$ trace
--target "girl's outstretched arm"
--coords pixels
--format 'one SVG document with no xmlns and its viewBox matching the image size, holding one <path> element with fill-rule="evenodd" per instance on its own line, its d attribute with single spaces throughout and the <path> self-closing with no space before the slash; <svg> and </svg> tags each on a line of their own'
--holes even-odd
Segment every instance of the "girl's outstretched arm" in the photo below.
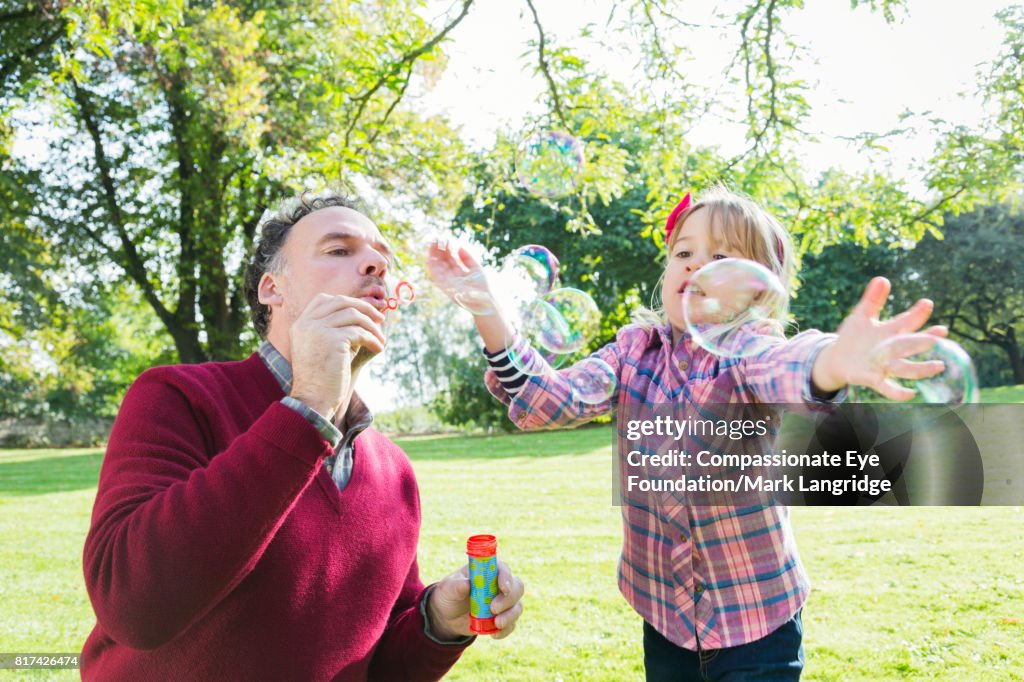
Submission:
<svg viewBox="0 0 1024 682">
<path fill-rule="evenodd" d="M 617 388 L 619 365 L 617 348 L 614 342 L 568 368 L 555 370 L 509 324 L 491 292 L 481 264 L 466 249 L 435 241 L 428 252 L 428 273 L 432 282 L 457 304 L 472 313 L 491 366 L 484 378 L 487 388 L 499 400 L 509 406 L 509 417 L 523 430 L 577 426 L 609 412 L 615 406 L 616 390 L 604 398 L 587 395 L 595 384 Z"/>
</svg>

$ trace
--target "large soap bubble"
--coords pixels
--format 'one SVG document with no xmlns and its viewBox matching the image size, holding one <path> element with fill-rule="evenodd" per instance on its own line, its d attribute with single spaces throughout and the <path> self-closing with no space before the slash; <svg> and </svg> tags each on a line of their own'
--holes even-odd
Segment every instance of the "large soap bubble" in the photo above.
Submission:
<svg viewBox="0 0 1024 682">
<path fill-rule="evenodd" d="M 598 404 L 610 399 L 613 395 L 617 385 L 617 381 L 614 371 L 609 364 L 597 357 L 589 357 L 579 362 L 573 369 L 573 375 L 570 381 L 574 398 L 586 404 Z"/>
<path fill-rule="evenodd" d="M 781 330 L 780 320 L 786 308 L 788 296 L 778 277 L 762 265 L 750 260 L 730 258 L 711 262 L 698 270 L 685 286 L 682 297 L 683 315 L 687 330 L 697 344 L 716 355 L 733 358 L 750 356 L 761 352 L 776 342 Z"/>
<path fill-rule="evenodd" d="M 893 378 L 894 382 L 918 392 L 921 402 L 954 406 L 979 402 L 980 394 L 976 372 L 972 360 L 965 350 L 956 342 L 943 338 L 937 338 L 929 349 L 907 356 L 905 350 L 912 345 L 920 345 L 922 334 L 897 336 L 883 344 L 874 354 L 873 362 L 886 364 L 899 357 L 904 357 L 911 362 L 941 361 L 944 365 L 944 371 L 930 377 L 914 380 Z M 850 388 L 850 400 L 857 402 L 890 402 L 868 387 L 854 386 Z"/>
<path fill-rule="evenodd" d="M 535 196 L 548 199 L 560 198 L 572 193 L 575 189 L 584 164 L 583 146 L 580 141 L 567 133 L 556 131 L 541 131 L 526 137 L 517 149 L 515 160 L 516 173 L 520 182 L 525 189 Z"/>
</svg>

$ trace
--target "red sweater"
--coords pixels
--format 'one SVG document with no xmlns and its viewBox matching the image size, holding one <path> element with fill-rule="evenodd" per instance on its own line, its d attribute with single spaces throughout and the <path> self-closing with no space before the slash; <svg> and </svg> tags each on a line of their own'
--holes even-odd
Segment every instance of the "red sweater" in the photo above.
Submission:
<svg viewBox="0 0 1024 682">
<path fill-rule="evenodd" d="M 280 402 L 282 389 L 256 354 L 243 361 L 154 368 L 141 375 L 126 395 L 110 437 L 84 552 L 85 582 L 98 620 L 81 654 L 83 680 L 440 680 L 465 647 L 440 645 L 426 638 L 419 603 L 424 590 L 415 561 L 420 519 L 418 489 L 405 452 L 375 430 L 367 429 L 354 440 L 354 470 L 345 491 L 339 491 L 320 462 L 332 449 L 308 420 Z"/>
</svg>

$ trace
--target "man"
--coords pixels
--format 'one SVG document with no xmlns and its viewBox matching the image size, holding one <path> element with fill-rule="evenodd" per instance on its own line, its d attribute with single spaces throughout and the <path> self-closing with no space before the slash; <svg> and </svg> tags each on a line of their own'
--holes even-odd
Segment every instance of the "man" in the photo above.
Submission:
<svg viewBox="0 0 1024 682">
<path fill-rule="evenodd" d="M 246 276 L 246 292 L 262 346 L 245 361 L 157 367 L 142 374 L 126 395 L 109 440 L 84 553 L 85 579 L 98 622 L 84 646 L 82 672 L 84 679 L 121 680 L 436 680 L 443 676 L 468 644 L 469 585 L 465 568 L 424 589 L 415 560 L 420 518 L 418 491 L 409 460 L 396 445 L 368 426 L 373 419 L 352 388 L 364 363 L 384 348 L 385 279 L 393 257 L 375 224 L 342 197 L 328 196 L 308 200 L 266 222 Z M 510 634 L 521 611 L 522 582 L 499 564 L 499 594 L 492 602 L 500 637 Z"/>
</svg>

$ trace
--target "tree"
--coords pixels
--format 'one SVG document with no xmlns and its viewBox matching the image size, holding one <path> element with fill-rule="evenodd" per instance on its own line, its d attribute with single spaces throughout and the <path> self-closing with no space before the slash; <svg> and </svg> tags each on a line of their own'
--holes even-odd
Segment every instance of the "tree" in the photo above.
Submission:
<svg viewBox="0 0 1024 682">
<path fill-rule="evenodd" d="M 949 198 L 947 208 L 953 212 L 968 211 L 977 203 L 986 204 L 1019 198 L 1024 190 L 1024 5 L 1017 4 L 999 11 L 996 16 L 1005 30 L 1001 51 L 993 63 L 984 65 L 979 69 L 978 94 L 985 103 L 987 115 L 976 129 L 954 124 L 933 117 L 930 122 L 942 133 L 941 142 L 928 166 L 927 180 L 930 188 Z"/>
<path fill-rule="evenodd" d="M 466 169 L 460 140 L 441 118 L 422 116 L 405 101 L 444 70 L 443 42 L 473 8 L 474 0 L 457 2 L 436 28 L 423 18 L 425 2 L 412 0 L 295 5 L 255 1 L 187 4 L 177 0 L 22 4 L 6 0 L 0 6 L 0 105 L 29 136 L 53 138 L 49 160 L 39 169 L 16 169 L 35 198 L 32 224 L 61 236 L 54 244 L 62 262 L 83 272 L 111 271 L 135 287 L 172 336 L 181 361 L 236 357 L 249 342 L 239 271 L 264 208 L 317 176 L 355 183 L 392 198 L 391 206 L 437 215 L 451 209 Z M 641 98 L 643 117 L 624 122 L 654 128 L 658 142 L 639 155 L 639 166 L 663 171 L 645 209 L 659 216 L 679 187 L 681 131 L 705 114 L 685 96 L 693 90 L 677 67 L 686 50 L 666 35 L 687 27 L 676 4 L 650 0 L 621 1 L 600 40 L 639 40 L 638 82 L 631 87 L 585 89 L 599 75 L 567 47 L 555 44 L 532 1 L 523 4 L 536 29 L 536 68 L 548 85 L 549 122 L 592 140 L 591 174 L 580 195 L 595 193 L 606 201 L 624 190 L 625 159 L 621 149 L 600 142 L 601 126 L 625 111 L 607 96 Z M 754 0 L 721 14 L 736 23 L 737 59 L 728 74 L 744 87 L 751 151 L 722 163 L 715 175 L 748 171 L 750 158 L 773 165 L 803 137 L 799 125 L 808 108 L 801 94 L 809 87 L 792 76 L 780 53 L 797 47 L 782 28 L 783 14 L 800 8 L 800 0 Z M 891 17 L 900 0 L 877 0 L 867 4 Z M 580 201 L 574 226 L 591 227 L 586 201 Z M 29 110 L 50 112 L 45 122 L 19 116 Z"/>
<path fill-rule="evenodd" d="M 949 327 L 951 337 L 998 349 L 1003 352 L 1015 384 L 1024 384 L 1024 356 L 1021 351 L 1024 337 L 1024 261 L 1021 257 L 1021 244 L 1024 240 L 1024 216 L 1017 206 L 1002 204 L 975 208 L 971 213 L 947 217 L 943 230 L 944 238 L 927 237 L 905 256 L 903 268 L 903 284 L 909 296 L 927 296 L 935 301 L 934 320 Z"/>
<path fill-rule="evenodd" d="M 417 14 L 418 2 L 399 0 L 371 5 L 337 3 L 309 8 L 273 3 L 136 3 L 125 0 L 111 4 L 12 6 L 0 12 L 0 102 L 28 135 L 55 137 L 43 167 L 10 169 L 33 196 L 30 226 L 55 236 L 53 246 L 61 262 L 86 285 L 100 273 L 111 273 L 135 287 L 172 337 L 182 362 L 237 357 L 251 341 L 241 273 L 263 211 L 315 175 L 331 177 L 373 176 L 381 192 L 396 187 L 443 204 L 452 179 L 447 170 L 460 157 L 460 143 L 444 123 L 396 107 L 415 74 L 440 57 L 435 45 L 464 17 L 472 0 L 438 32 Z M 25 112 L 32 108 L 53 113 L 53 118 L 33 124 Z"/>
</svg>

